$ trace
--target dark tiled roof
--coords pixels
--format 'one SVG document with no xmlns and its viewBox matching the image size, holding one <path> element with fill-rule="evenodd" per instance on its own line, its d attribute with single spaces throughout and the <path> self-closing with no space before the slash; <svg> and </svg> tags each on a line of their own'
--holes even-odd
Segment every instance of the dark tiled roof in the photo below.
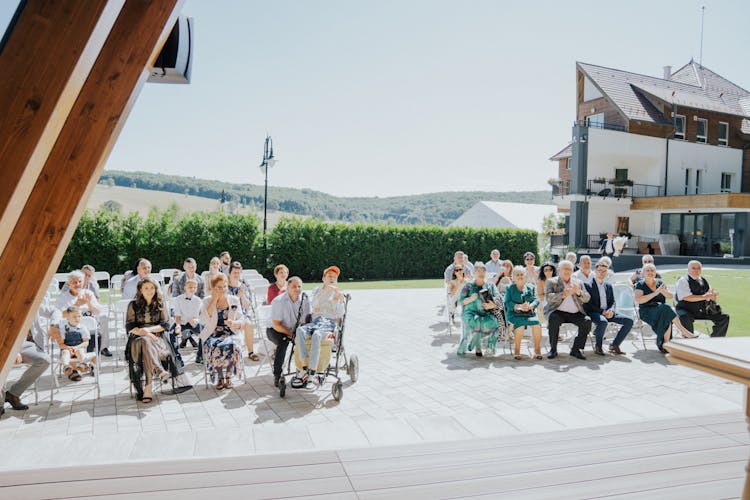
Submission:
<svg viewBox="0 0 750 500">
<path fill-rule="evenodd" d="M 692 61 L 675 72 L 668 80 L 661 78 L 578 62 L 578 67 L 597 86 L 628 119 L 667 124 L 672 120 L 664 116 L 647 98 L 652 96 L 666 102 L 693 108 L 718 112 L 743 117 L 743 132 L 750 133 L 750 93 L 703 66 Z"/>
<path fill-rule="evenodd" d="M 570 143 L 554 155 L 548 160 L 552 161 L 556 161 L 561 159 L 568 158 L 572 157 L 572 143 Z"/>
</svg>

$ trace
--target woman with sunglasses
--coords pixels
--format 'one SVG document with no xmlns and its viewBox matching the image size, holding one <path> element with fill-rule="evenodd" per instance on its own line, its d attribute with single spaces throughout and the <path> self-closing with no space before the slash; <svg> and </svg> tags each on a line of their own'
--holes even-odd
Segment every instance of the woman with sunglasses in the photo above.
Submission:
<svg viewBox="0 0 750 500">
<path fill-rule="evenodd" d="M 536 257 L 534 253 L 530 252 L 526 252 L 523 256 L 526 273 L 526 281 L 529 283 L 535 283 L 538 276 L 539 270 L 535 265 Z"/>
<path fill-rule="evenodd" d="M 447 306 L 448 308 L 449 321 L 454 321 L 456 313 L 459 296 L 463 287 L 468 281 L 465 275 L 463 265 L 456 265 L 454 267 L 451 279 L 447 284 L 448 288 Z"/>
<path fill-rule="evenodd" d="M 536 293 L 540 304 L 543 304 L 545 299 L 545 287 L 547 279 L 557 276 L 556 268 L 554 264 L 550 262 L 546 262 L 540 266 L 538 275 L 536 279 Z"/>
</svg>

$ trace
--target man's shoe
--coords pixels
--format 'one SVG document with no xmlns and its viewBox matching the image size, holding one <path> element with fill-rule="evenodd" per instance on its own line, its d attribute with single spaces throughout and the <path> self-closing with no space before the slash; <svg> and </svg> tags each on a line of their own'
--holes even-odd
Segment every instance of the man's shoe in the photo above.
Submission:
<svg viewBox="0 0 750 500">
<path fill-rule="evenodd" d="M 550 351 L 550 352 L 547 357 L 549 358 L 547 359 L 553 359 L 557 357 L 558 355 L 557 351 Z"/>
<path fill-rule="evenodd" d="M 187 339 L 184 339 L 180 342 L 179 347 L 181 349 L 182 349 L 186 347 L 187 343 Z"/>
<path fill-rule="evenodd" d="M 101 350 L 101 355 L 102 355 L 106 357 L 112 357 L 112 353 L 110 352 L 108 348 L 105 348 Z"/>
<path fill-rule="evenodd" d="M 195 362 L 199 364 L 203 364 L 204 361 L 202 357 L 196 357 Z"/>
<path fill-rule="evenodd" d="M 610 345 L 609 347 L 609 351 L 613 354 L 618 355 L 626 354 L 616 345 Z"/>
<path fill-rule="evenodd" d="M 6 392 L 5 398 L 5 402 L 9 402 L 14 410 L 25 410 L 29 409 L 28 405 L 23 404 L 20 398 L 8 392 Z"/>
<path fill-rule="evenodd" d="M 275 375 L 274 380 L 274 387 L 278 388 L 280 383 L 280 377 L 276 377 Z"/>
<path fill-rule="evenodd" d="M 602 347 L 603 346 L 597 345 L 594 350 L 595 354 L 599 355 L 604 356 L 605 354 Z"/>
<path fill-rule="evenodd" d="M 192 336 L 188 338 L 188 340 L 193 348 L 197 348 L 197 343 L 193 338 Z"/>
<path fill-rule="evenodd" d="M 580 350 L 576 349 L 570 352 L 570 356 L 574 357 L 581 360 L 585 360 L 586 358 L 585 356 Z"/>
</svg>

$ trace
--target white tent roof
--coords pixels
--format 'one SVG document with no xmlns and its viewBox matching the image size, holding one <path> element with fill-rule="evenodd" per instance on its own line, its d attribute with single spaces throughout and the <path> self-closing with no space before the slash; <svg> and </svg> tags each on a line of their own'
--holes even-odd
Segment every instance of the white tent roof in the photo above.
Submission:
<svg viewBox="0 0 750 500">
<path fill-rule="evenodd" d="M 551 205 L 480 201 L 451 223 L 449 227 L 461 227 L 503 229 L 529 229 L 541 232 L 544 217 L 557 212 L 556 205 Z"/>
</svg>

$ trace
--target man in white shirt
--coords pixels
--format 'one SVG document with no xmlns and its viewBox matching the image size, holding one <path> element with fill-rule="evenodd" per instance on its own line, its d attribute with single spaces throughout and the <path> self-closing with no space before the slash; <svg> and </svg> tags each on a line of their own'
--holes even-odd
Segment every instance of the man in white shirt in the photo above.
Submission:
<svg viewBox="0 0 750 500">
<path fill-rule="evenodd" d="M 579 263 L 579 269 L 573 273 L 573 277 L 578 279 L 582 282 L 585 283 L 592 279 L 594 275 L 592 269 L 592 261 L 590 255 L 581 255 Z"/>
<path fill-rule="evenodd" d="M 605 239 L 601 240 L 600 250 L 602 255 L 610 257 L 614 255 L 615 251 L 613 232 L 608 232 Z"/>
<path fill-rule="evenodd" d="M 129 300 L 133 300 L 135 297 L 138 283 L 145 277 L 151 273 L 152 267 L 150 261 L 142 257 L 137 264 L 137 274 L 127 280 L 123 288 L 122 299 Z"/>
<path fill-rule="evenodd" d="M 487 274 L 490 275 L 496 275 L 499 273 L 500 265 L 502 264 L 500 260 L 500 253 L 498 249 L 493 249 L 490 254 L 491 260 L 487 261 L 485 265 Z"/>
<path fill-rule="evenodd" d="M 308 322 L 308 318 L 311 314 L 310 301 L 302 291 L 303 282 L 298 276 L 290 277 L 287 283 L 287 292 L 276 297 L 272 302 L 271 317 L 273 326 L 266 331 L 268 339 L 276 346 L 273 371 L 275 387 L 278 387 L 288 346 L 291 340 L 295 336 L 297 327 Z"/>
<path fill-rule="evenodd" d="M 619 347 L 633 326 L 633 319 L 620 315 L 615 312 L 616 307 L 613 288 L 611 284 L 607 282 L 610 261 L 609 257 L 602 257 L 597 264 L 594 276 L 584 284 L 591 297 L 589 301 L 583 304 L 584 310 L 591 319 L 594 326 L 595 346 L 595 353 L 599 355 L 605 355 L 603 348 L 603 340 L 609 323 L 617 323 L 621 325 L 615 338 L 609 346 L 609 352 L 616 354 L 623 354 Z"/>
<path fill-rule="evenodd" d="M 702 276 L 702 263 L 696 260 L 691 260 L 688 264 L 688 274 L 677 281 L 675 292 L 675 298 L 677 302 L 675 309 L 683 326 L 692 332 L 694 321 L 697 319 L 713 321 L 713 326 L 711 337 L 726 337 L 730 319 L 729 315 L 722 312 L 712 311 L 708 306 L 711 301 L 715 303 L 718 297 L 719 293 L 709 285 L 708 281 Z"/>
</svg>

